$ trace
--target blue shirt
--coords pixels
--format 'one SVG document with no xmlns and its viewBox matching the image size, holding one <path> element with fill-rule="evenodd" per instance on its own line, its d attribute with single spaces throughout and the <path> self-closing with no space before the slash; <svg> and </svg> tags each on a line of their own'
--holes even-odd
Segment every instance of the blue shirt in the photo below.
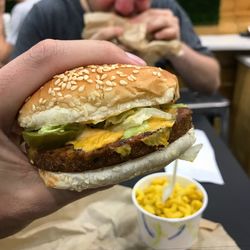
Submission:
<svg viewBox="0 0 250 250">
<path fill-rule="evenodd" d="M 73 40 L 82 39 L 81 35 L 84 27 L 83 15 L 84 11 L 79 0 L 43 0 L 34 6 L 24 21 L 20 31 L 12 57 L 16 57 L 24 52 L 40 41 L 48 38 L 64 40 Z M 191 21 L 185 12 L 175 0 L 152 0 L 152 8 L 170 9 L 179 20 L 180 26 L 181 40 L 195 50 L 203 54 L 212 55 L 210 51 L 205 47 L 202 46 L 199 38 L 194 31 Z M 169 64 L 164 59 L 158 63 L 158 66 L 162 66 Z"/>
</svg>

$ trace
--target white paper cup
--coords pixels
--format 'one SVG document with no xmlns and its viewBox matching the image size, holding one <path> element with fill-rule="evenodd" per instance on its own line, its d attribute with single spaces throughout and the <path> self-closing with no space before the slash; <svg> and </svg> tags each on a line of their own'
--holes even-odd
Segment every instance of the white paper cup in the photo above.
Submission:
<svg viewBox="0 0 250 250">
<path fill-rule="evenodd" d="M 149 185 L 152 180 L 158 177 L 163 177 L 165 176 L 171 178 L 172 174 L 162 173 L 156 173 L 147 176 L 138 181 L 133 188 L 132 193 L 132 199 L 134 204 L 137 209 L 137 216 L 139 225 L 139 229 L 142 240 L 145 244 L 154 249 L 160 250 L 171 249 L 187 249 L 191 247 L 197 239 L 199 227 L 199 224 L 202 214 L 206 207 L 208 202 L 208 198 L 207 194 L 205 190 L 199 183 L 192 179 L 187 177 L 177 175 L 176 180 L 180 185 L 184 187 L 192 183 L 196 185 L 203 195 L 203 204 L 201 208 L 195 213 L 189 216 L 182 218 L 163 218 L 152 214 L 143 209 L 138 203 L 136 199 L 136 189 L 143 189 Z"/>
</svg>

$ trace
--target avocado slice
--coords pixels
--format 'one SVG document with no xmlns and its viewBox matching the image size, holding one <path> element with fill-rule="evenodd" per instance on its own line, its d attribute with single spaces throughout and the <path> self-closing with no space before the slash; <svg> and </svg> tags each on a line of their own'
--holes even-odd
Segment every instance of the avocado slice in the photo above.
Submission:
<svg viewBox="0 0 250 250">
<path fill-rule="evenodd" d="M 57 148 L 65 145 L 65 143 L 76 138 L 76 137 L 80 135 L 80 134 L 84 128 L 84 125 L 77 123 L 72 123 L 74 124 L 69 124 L 57 126 L 45 126 L 40 129 L 41 130 L 35 131 L 23 131 L 23 137 L 26 143 L 31 147 L 39 149 L 46 149 Z"/>
</svg>

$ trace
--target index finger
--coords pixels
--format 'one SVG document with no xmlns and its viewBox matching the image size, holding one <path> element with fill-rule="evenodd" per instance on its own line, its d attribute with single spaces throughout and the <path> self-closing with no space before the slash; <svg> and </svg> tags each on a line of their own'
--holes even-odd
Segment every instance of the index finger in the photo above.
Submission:
<svg viewBox="0 0 250 250">
<path fill-rule="evenodd" d="M 110 64 L 114 63 L 135 64 L 146 64 L 141 60 L 133 55 L 129 55 L 119 48 L 111 43 L 103 41 L 89 41 L 87 40 L 73 41 L 44 40 L 11 62 L 0 70 L 0 94 L 1 98 L 0 115 L 0 127 L 5 128 L 10 128 L 18 111 L 22 105 L 25 99 L 55 75 L 76 67 L 93 64 Z"/>
</svg>

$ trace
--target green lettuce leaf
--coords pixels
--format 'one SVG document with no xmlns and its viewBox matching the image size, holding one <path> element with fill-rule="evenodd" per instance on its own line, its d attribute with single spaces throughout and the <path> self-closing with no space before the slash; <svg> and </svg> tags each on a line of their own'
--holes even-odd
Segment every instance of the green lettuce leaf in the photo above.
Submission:
<svg viewBox="0 0 250 250">
<path fill-rule="evenodd" d="M 114 131 L 126 130 L 130 128 L 137 127 L 138 127 L 144 123 L 144 121 L 146 121 L 153 117 L 158 118 L 160 118 L 168 120 L 173 120 L 174 118 L 174 116 L 172 114 L 168 113 L 156 108 L 143 108 L 139 109 L 133 114 L 127 117 L 124 121 L 119 124 L 116 125 L 110 128 Z"/>
</svg>

